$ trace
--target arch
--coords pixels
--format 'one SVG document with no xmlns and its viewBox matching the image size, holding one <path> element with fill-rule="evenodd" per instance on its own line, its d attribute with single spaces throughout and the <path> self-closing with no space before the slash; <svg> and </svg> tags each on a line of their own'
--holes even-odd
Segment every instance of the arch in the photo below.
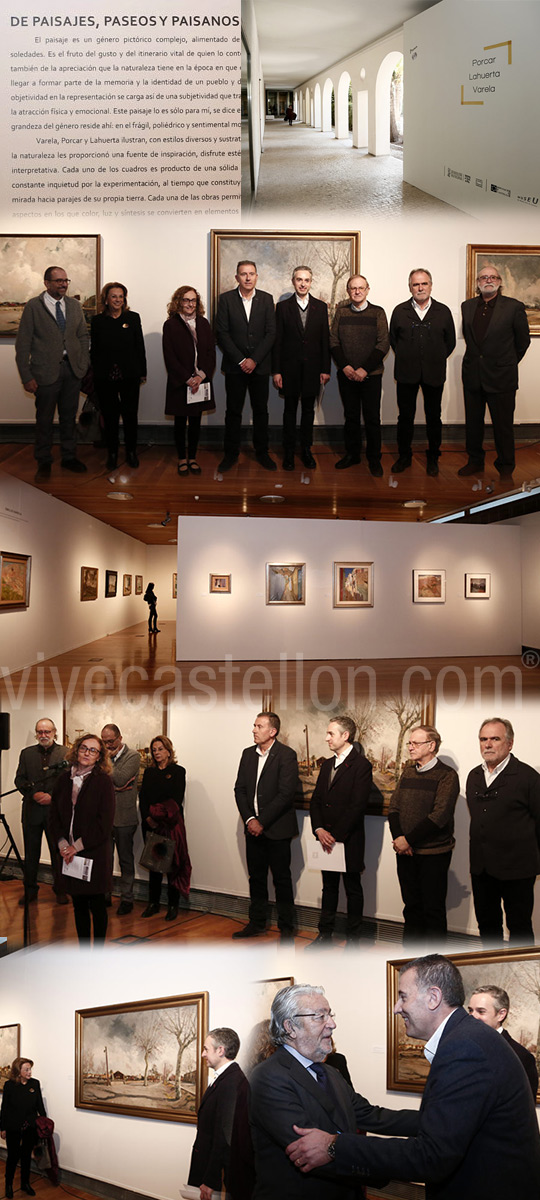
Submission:
<svg viewBox="0 0 540 1200">
<path fill-rule="evenodd" d="M 322 125 L 321 87 L 317 81 L 314 91 L 314 124 L 316 129 L 321 129 Z"/>
<path fill-rule="evenodd" d="M 349 91 L 351 84 L 351 76 L 346 70 L 341 73 L 336 92 L 335 113 L 335 135 L 336 139 L 350 138 L 349 123 Z"/>
<path fill-rule="evenodd" d="M 396 65 L 403 56 L 399 51 L 391 51 L 385 56 L 378 69 L 375 88 L 375 127 L 373 131 L 372 143 L 369 147 L 370 153 L 377 155 L 390 154 L 390 86 L 392 74 Z"/>
<path fill-rule="evenodd" d="M 333 84 L 332 80 L 329 76 L 323 85 L 322 100 L 322 116 L 321 127 L 323 132 L 330 132 L 332 128 L 331 105 L 333 89 Z"/>
<path fill-rule="evenodd" d="M 367 89 L 362 89 L 357 92 L 355 98 L 353 95 L 353 146 L 359 148 L 368 146 L 369 138 L 369 94 Z"/>
</svg>

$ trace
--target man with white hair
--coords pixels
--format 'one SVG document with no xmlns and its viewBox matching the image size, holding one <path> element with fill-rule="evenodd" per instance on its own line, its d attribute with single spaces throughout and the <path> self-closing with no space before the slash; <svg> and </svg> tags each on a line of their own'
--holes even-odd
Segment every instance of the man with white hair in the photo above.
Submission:
<svg viewBox="0 0 540 1200">
<path fill-rule="evenodd" d="M 37 720 L 35 727 L 36 745 L 24 748 L 20 754 L 14 785 L 23 794 L 22 821 L 25 857 L 24 876 L 25 893 L 19 902 L 20 906 L 37 900 L 39 888 L 37 880 L 43 833 L 46 837 L 53 867 L 59 851 L 49 832 L 49 818 L 52 788 L 60 771 L 68 765 L 64 762 L 68 748 L 56 743 L 57 730 L 53 720 L 47 717 Z M 56 891 L 56 903 L 64 905 L 69 902 L 64 892 Z"/>
</svg>

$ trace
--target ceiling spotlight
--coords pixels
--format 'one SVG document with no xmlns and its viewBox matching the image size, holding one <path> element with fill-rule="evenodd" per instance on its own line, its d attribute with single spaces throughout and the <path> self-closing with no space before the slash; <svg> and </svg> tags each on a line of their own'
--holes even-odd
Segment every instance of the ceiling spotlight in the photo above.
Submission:
<svg viewBox="0 0 540 1200">
<path fill-rule="evenodd" d="M 171 515 L 169 511 L 167 511 L 166 516 L 161 522 L 161 525 L 164 527 L 168 525 L 170 523 L 171 519 Z"/>
</svg>

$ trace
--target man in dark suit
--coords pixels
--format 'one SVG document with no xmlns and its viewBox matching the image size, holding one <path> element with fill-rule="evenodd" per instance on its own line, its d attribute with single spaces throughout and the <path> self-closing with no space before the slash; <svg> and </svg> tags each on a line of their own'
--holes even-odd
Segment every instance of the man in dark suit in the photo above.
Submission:
<svg viewBox="0 0 540 1200">
<path fill-rule="evenodd" d="M 87 468 L 76 456 L 76 421 L 81 381 L 89 367 L 89 335 L 84 315 L 79 302 L 66 296 L 70 281 L 63 267 L 52 266 L 46 269 L 44 277 L 45 291 L 27 302 L 23 311 L 16 339 L 16 362 L 25 391 L 35 396 L 36 416 L 35 456 L 38 466 L 35 482 L 44 482 L 51 476 L 53 423 L 56 407 L 58 407 L 62 467 L 74 472 L 85 472 Z"/>
<path fill-rule="evenodd" d="M 298 784 L 298 766 L 296 752 L 277 741 L 281 721 L 275 713 L 262 713 L 257 715 L 253 728 L 254 745 L 243 752 L 235 785 L 235 798 L 244 826 L 250 894 L 249 923 L 232 935 L 235 939 L 256 937 L 263 933 L 266 926 L 268 899 L 267 876 L 270 868 L 274 884 L 279 928 L 283 940 L 294 937 L 295 919 L 293 890 L 291 874 L 291 839 L 299 833 L 294 805 Z"/>
<path fill-rule="evenodd" d="M 538 1072 L 534 1055 L 523 1045 L 512 1038 L 503 1025 L 508 1015 L 510 1007 L 510 1001 L 507 991 L 495 985 L 487 984 L 477 988 L 469 1000 L 468 1013 L 475 1018 L 482 1021 L 501 1034 L 504 1039 L 520 1060 L 527 1076 L 535 1104 L 537 1099 L 538 1085 Z"/>
<path fill-rule="evenodd" d="M 332 1164 L 306 1177 L 288 1160 L 285 1150 L 294 1136 L 296 1127 L 316 1124 L 327 1133 L 328 1141 L 335 1141 L 337 1130 L 355 1136 L 357 1128 L 402 1136 L 414 1135 L 418 1126 L 418 1112 L 378 1108 L 353 1091 L 335 1068 L 322 1064 L 331 1050 L 332 1034 L 336 1026 L 322 987 L 305 984 L 283 988 L 277 994 L 271 1007 L 270 1038 L 277 1047 L 275 1053 L 254 1069 L 250 1078 L 251 1096 L 251 1123 L 257 1179 L 253 1200 L 348 1200 L 357 1200 L 360 1191 Z M 388 1172 L 383 1168 L 378 1175 L 388 1176 Z"/>
<path fill-rule="evenodd" d="M 378 1172 L 402 1180 L 426 1182 L 426 1200 L 506 1200 L 511 1197 L 538 1197 L 540 1188 L 540 1135 L 529 1085 L 518 1059 L 501 1037 L 480 1021 L 476 1021 L 463 1010 L 464 993 L 462 977 L 453 963 L 439 955 L 430 955 L 405 965 L 400 972 L 398 998 L 394 1011 L 402 1016 L 409 1037 L 428 1039 L 424 1052 L 431 1066 L 420 1107 L 417 1132 L 406 1140 L 363 1138 L 350 1131 L 329 1133 L 326 1129 L 296 1128 L 301 1137 L 286 1149 L 292 1161 L 304 1173 L 334 1162 L 337 1171 L 358 1183 Z"/>
<path fill-rule="evenodd" d="M 240 1047 L 240 1041 L 236 1031 L 223 1026 L 209 1032 L 203 1046 L 202 1056 L 215 1073 L 214 1078 L 203 1095 L 197 1117 L 197 1136 L 193 1147 L 188 1182 L 191 1186 L 200 1187 L 200 1200 L 211 1200 L 213 1191 L 221 1194 L 223 1183 L 227 1189 L 232 1134 L 237 1100 L 240 1090 L 248 1088 L 246 1077 L 235 1061 Z"/>
<path fill-rule="evenodd" d="M 224 456 L 217 469 L 223 473 L 232 468 L 238 460 L 240 447 L 242 412 L 247 390 L 251 401 L 253 417 L 253 442 L 256 459 L 262 467 L 268 470 L 276 470 L 276 465 L 268 452 L 268 400 L 271 353 L 275 337 L 275 316 L 273 298 L 269 293 L 256 290 L 257 268 L 254 262 L 248 260 L 237 263 L 236 280 L 239 287 L 220 295 L 215 326 L 216 340 L 223 354 L 222 369 L 225 375 L 226 402 Z"/>
<path fill-rule="evenodd" d="M 427 455 L 427 475 L 437 476 L 442 434 L 441 411 L 442 395 L 446 378 L 446 363 L 456 344 L 455 327 L 450 308 L 432 298 L 432 274 L 424 268 L 411 271 L 408 283 L 412 298 L 397 306 L 392 313 L 389 332 L 391 346 L 395 353 L 394 371 L 397 387 L 398 420 L 397 425 L 398 458 L 392 465 L 392 472 L 400 473 L 412 464 L 412 443 L 418 388 L 422 387 L 428 444 Z"/>
<path fill-rule="evenodd" d="M 344 843 L 345 869 L 343 878 L 347 899 L 347 942 L 352 943 L 359 941 L 363 914 L 363 894 L 361 874 L 364 868 L 364 852 L 365 844 L 364 819 L 372 784 L 372 768 L 370 762 L 355 748 L 356 725 L 351 718 L 345 716 L 332 719 L 329 723 L 325 740 L 334 755 L 322 765 L 310 805 L 312 829 L 326 855 L 331 856 L 337 843 Z M 311 945 L 331 944 L 342 873 L 338 870 L 322 870 L 322 898 L 318 937 Z"/>
<path fill-rule="evenodd" d="M 25 855 L 24 876 L 25 894 L 19 901 L 20 905 L 37 900 L 39 889 L 37 879 L 44 832 L 49 848 L 52 870 L 59 855 L 49 830 L 49 819 L 52 789 L 60 770 L 64 770 L 67 748 L 56 743 L 57 731 L 53 721 L 47 717 L 36 721 L 35 734 L 37 745 L 21 750 L 15 778 L 15 786 L 23 794 L 22 821 Z M 56 891 L 56 901 L 60 904 L 68 903 L 66 893 Z"/>
<path fill-rule="evenodd" d="M 316 469 L 316 462 L 311 452 L 315 402 L 320 391 L 330 379 L 331 361 L 330 357 L 328 312 L 326 304 L 310 295 L 312 272 L 308 266 L 297 266 L 291 275 L 295 294 L 276 305 L 276 339 L 273 352 L 273 382 L 284 398 L 283 438 L 284 470 L 293 471 L 296 434 L 296 415 L 299 398 L 301 405 L 300 443 L 302 463 L 309 469 Z"/>
<path fill-rule="evenodd" d="M 462 305 L 462 323 L 466 349 L 462 365 L 462 375 L 465 403 L 467 463 L 457 472 L 461 476 L 476 475 L 484 469 L 484 418 L 486 402 L 490 412 L 497 455 L 494 465 L 503 478 L 512 476 L 515 463 L 513 416 L 515 407 L 515 396 L 518 385 L 518 365 L 531 342 L 525 307 L 520 301 L 501 295 L 501 278 L 496 267 L 487 263 L 480 269 L 477 279 L 478 297 L 465 301 Z"/>
<path fill-rule="evenodd" d="M 532 921 L 536 875 L 540 873 L 540 774 L 511 754 L 514 738 L 513 726 L 506 718 L 492 718 L 483 722 L 479 732 L 480 750 L 484 762 L 469 773 L 466 786 L 466 797 L 471 819 L 470 828 L 470 868 L 475 911 L 481 938 L 489 945 L 503 940 L 502 903 L 511 943 L 515 945 L 534 945 Z"/>
</svg>

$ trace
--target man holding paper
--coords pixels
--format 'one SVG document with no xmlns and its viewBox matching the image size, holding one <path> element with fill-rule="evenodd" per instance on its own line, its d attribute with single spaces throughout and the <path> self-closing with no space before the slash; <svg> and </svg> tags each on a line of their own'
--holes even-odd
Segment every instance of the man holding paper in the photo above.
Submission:
<svg viewBox="0 0 540 1200">
<path fill-rule="evenodd" d="M 355 747 L 356 726 L 351 717 L 337 717 L 330 720 L 325 739 L 334 756 L 325 761 L 321 768 L 310 806 L 311 820 L 313 831 L 328 859 L 328 868 L 322 871 L 323 890 L 318 936 L 311 945 L 331 944 L 339 893 L 339 883 L 342 874 L 347 898 L 347 942 L 353 944 L 359 941 L 363 914 L 363 895 L 361 876 L 364 866 L 364 848 L 365 844 L 364 819 L 372 784 L 372 768 L 370 763 Z"/>
</svg>

